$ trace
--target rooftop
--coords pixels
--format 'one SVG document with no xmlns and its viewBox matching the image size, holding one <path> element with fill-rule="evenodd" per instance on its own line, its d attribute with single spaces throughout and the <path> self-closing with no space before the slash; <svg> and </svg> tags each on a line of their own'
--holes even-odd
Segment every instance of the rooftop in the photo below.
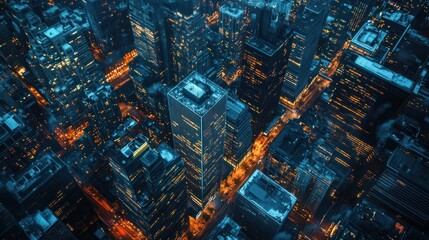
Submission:
<svg viewBox="0 0 429 240">
<path fill-rule="evenodd" d="M 117 127 L 112 135 L 113 139 L 119 139 L 126 135 L 129 131 L 137 125 L 137 123 L 134 119 L 129 117 L 123 123 Z"/>
<path fill-rule="evenodd" d="M 386 11 L 381 14 L 383 14 L 382 17 L 386 19 L 396 23 L 404 27 L 406 27 L 411 24 L 411 23 L 414 18 L 414 16 L 400 11 L 392 12 L 388 12 Z"/>
<path fill-rule="evenodd" d="M 0 117 L 0 141 L 5 136 L 6 138 L 16 132 L 21 130 L 25 125 L 23 121 L 14 113 L 7 113 Z"/>
<path fill-rule="evenodd" d="M 273 56 L 278 49 L 279 48 L 270 43 L 258 38 L 254 37 L 253 37 L 246 41 L 246 44 L 259 51 L 269 56 Z"/>
<path fill-rule="evenodd" d="M 238 5 L 234 5 L 230 3 L 229 3 L 220 7 L 219 10 L 220 12 L 231 16 L 232 17 L 237 18 L 244 14 L 244 10 L 240 9 Z"/>
<path fill-rule="evenodd" d="M 57 218 L 48 207 L 45 210 L 41 211 L 37 211 L 32 215 L 30 215 L 20 221 L 19 223 L 22 228 L 28 237 L 32 240 L 36 240 L 41 238 L 58 220 Z"/>
<path fill-rule="evenodd" d="M 233 121 L 237 121 L 241 115 L 246 113 L 247 111 L 248 113 L 248 107 L 244 103 L 239 100 L 232 97 L 228 96 L 227 103 L 227 120 L 231 119 Z"/>
<path fill-rule="evenodd" d="M 258 170 L 256 170 L 239 191 L 238 194 L 240 195 L 250 202 L 273 219 L 278 222 L 283 222 L 292 210 L 297 198 L 267 176 Z"/>
<path fill-rule="evenodd" d="M 171 147 L 167 144 L 163 142 L 158 145 L 157 150 L 163 160 L 164 158 L 165 162 L 169 162 L 168 163 L 172 162 L 177 159 L 180 158 L 180 155 Z"/>
<path fill-rule="evenodd" d="M 361 67 L 367 71 L 379 77 L 380 77 L 388 82 L 401 88 L 409 92 L 411 92 L 414 85 L 413 81 L 377 63 L 369 59 L 362 56 L 357 56 L 357 57 L 354 62 Z"/>
<path fill-rule="evenodd" d="M 22 173 L 11 179 L 7 184 L 8 189 L 19 201 L 23 201 L 38 188 L 46 182 L 59 171 L 62 167 L 57 156 L 52 153 L 47 153 L 41 157 L 33 162 L 31 166 Z"/>
<path fill-rule="evenodd" d="M 223 239 L 228 240 L 239 239 L 241 227 L 233 220 L 229 217 L 227 216 L 223 218 L 223 219 L 213 230 L 209 237 L 209 239 L 219 239 L 219 240 Z"/>
<path fill-rule="evenodd" d="M 414 181 L 419 183 L 423 186 L 429 186 L 429 158 L 415 151 L 402 147 L 398 147 L 393 153 L 388 161 L 388 167 L 393 170 L 397 172 L 401 175 L 413 180 Z"/>
<path fill-rule="evenodd" d="M 371 53 L 373 53 L 378 49 L 385 38 L 387 34 L 386 32 L 373 26 L 371 22 L 366 22 L 355 35 L 352 40 L 351 43 L 356 46 L 362 49 Z"/>
<path fill-rule="evenodd" d="M 147 149 L 149 148 L 148 138 L 143 135 L 144 134 L 140 134 L 136 136 L 136 137 L 123 147 L 121 148 L 121 152 L 126 158 L 130 158 L 131 156 L 134 160 L 136 158 Z M 128 163 L 124 160 L 123 161 L 123 165 L 124 164 Z"/>
<path fill-rule="evenodd" d="M 211 81 L 200 74 L 194 71 L 172 89 L 170 91 L 168 95 L 176 100 L 185 106 L 189 109 L 201 116 L 208 112 L 214 105 L 227 95 L 226 91 Z"/>
</svg>

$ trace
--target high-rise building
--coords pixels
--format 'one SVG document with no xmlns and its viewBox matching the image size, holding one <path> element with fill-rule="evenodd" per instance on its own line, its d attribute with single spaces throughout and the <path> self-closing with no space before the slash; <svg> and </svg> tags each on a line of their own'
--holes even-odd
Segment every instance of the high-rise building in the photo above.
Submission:
<svg viewBox="0 0 429 240">
<path fill-rule="evenodd" d="M 183 7 L 184 9 L 176 11 L 171 19 L 171 34 L 170 38 L 171 44 L 171 50 L 170 54 L 172 58 L 172 66 L 173 78 L 172 82 L 177 84 L 191 73 L 191 72 L 196 71 L 201 74 L 203 74 L 208 70 L 210 57 L 207 47 L 207 40 L 205 36 L 206 29 L 204 16 L 198 12 L 189 10 L 188 7 Z M 185 6 L 188 6 L 184 3 Z"/>
<path fill-rule="evenodd" d="M 240 8 L 238 4 L 228 3 L 220 7 L 219 12 L 219 32 L 222 36 L 221 46 L 223 64 L 222 65 L 222 78 L 228 85 L 234 81 L 240 76 L 242 69 L 241 70 L 242 55 L 244 39 L 244 20 L 245 22 L 244 10 Z"/>
<path fill-rule="evenodd" d="M 345 3 L 339 3 L 336 9 L 335 15 L 331 16 L 331 17 L 335 18 L 331 21 L 327 22 L 328 33 L 326 37 L 326 43 L 321 51 L 321 57 L 330 62 L 342 47 L 347 38 L 347 33 L 349 21 L 350 17 L 351 17 L 352 5 Z"/>
<path fill-rule="evenodd" d="M 76 236 L 82 234 L 96 221 L 96 217 L 79 186 L 70 172 L 61 160 L 53 152 L 48 152 L 43 155 L 38 157 L 30 166 L 19 174 L 12 176 L 7 183 L 7 188 L 21 206 L 28 211 L 32 212 L 49 207 L 55 215 L 65 223 Z"/>
<path fill-rule="evenodd" d="M 124 44 L 121 45 L 123 37 L 127 38 L 130 33 L 130 23 L 121 21 L 122 15 L 126 6 L 126 2 L 122 0 L 107 1 L 105 0 L 85 0 L 83 3 L 91 33 L 93 40 L 92 48 L 97 58 L 102 54 L 106 55 L 113 51 L 124 47 Z"/>
<path fill-rule="evenodd" d="M 333 94 L 330 100 L 330 116 L 327 123 L 332 127 L 332 133 L 329 139 L 334 146 L 338 155 L 334 157 L 337 162 L 346 167 L 354 166 L 358 160 L 366 157 L 376 145 L 379 138 L 378 127 L 391 118 L 394 118 L 403 107 L 415 87 L 413 81 L 382 66 L 373 60 L 356 54 L 348 51 L 343 54 L 343 58 L 341 61 L 344 66 L 342 72 L 334 88 Z"/>
<path fill-rule="evenodd" d="M 29 239 L 44 240 L 56 239 L 73 240 L 77 240 L 77 239 L 61 220 L 58 219 L 49 208 L 46 208 L 42 211 L 38 210 L 24 218 L 19 221 L 19 224 Z"/>
<path fill-rule="evenodd" d="M 386 40 L 386 44 L 390 49 L 391 52 L 396 50 L 398 44 L 402 39 L 410 28 L 411 28 L 411 24 L 415 16 L 396 10 L 392 11 L 384 11 L 380 14 L 381 16 L 377 25 L 382 29 L 387 32 Z"/>
<path fill-rule="evenodd" d="M 168 37 L 166 34 L 165 19 L 163 15 L 162 1 L 154 1 L 132 0 L 129 4 L 130 17 L 134 38 L 135 46 L 139 56 L 140 55 L 143 66 L 149 69 L 151 77 L 163 82 L 169 82 L 170 78 L 169 71 L 171 71 L 168 66 L 169 60 L 168 53 Z"/>
<path fill-rule="evenodd" d="M 322 29 L 325 24 L 329 7 L 329 0 L 315 0 L 309 2 L 302 12 L 298 13 L 297 18 L 294 24 L 294 29 L 291 52 L 288 61 L 287 69 L 282 90 L 282 97 L 288 104 L 292 105 L 298 97 L 307 84 L 309 83 L 312 63 L 317 49 L 319 39 L 322 33 Z"/>
<path fill-rule="evenodd" d="M 54 129 L 58 126 L 63 129 L 78 124 L 85 114 L 81 101 L 84 93 L 84 89 L 92 82 L 103 81 L 103 77 L 89 49 L 89 46 L 85 38 L 84 33 L 87 23 L 83 20 L 83 16 L 77 11 L 73 12 L 63 11 L 60 16 L 61 20 L 60 22 L 39 32 L 30 42 L 31 48 L 28 59 L 30 66 L 40 82 L 41 87 L 40 91 L 49 102 L 50 115 L 49 120 L 50 126 Z"/>
<path fill-rule="evenodd" d="M 18 72 L 24 67 L 26 67 L 25 57 L 25 49 L 24 47 L 17 37 L 16 37 L 11 29 L 11 26 L 7 22 L 4 15 L 0 15 L 0 59 L 2 63 L 7 64 L 9 68 Z"/>
<path fill-rule="evenodd" d="M 385 45 L 386 41 L 387 32 L 375 26 L 370 22 L 366 22 L 358 31 L 351 40 L 349 49 L 359 54 L 359 55 L 368 56 L 374 59 L 378 62 L 383 62 L 388 53 L 388 49 Z"/>
<path fill-rule="evenodd" d="M 159 137 L 163 139 L 165 142 L 170 143 L 171 141 L 171 130 L 169 117 L 168 108 L 167 94 L 170 88 L 153 78 L 149 76 L 148 69 L 144 67 L 141 63 L 138 57 L 137 61 L 132 61 L 131 68 L 130 77 L 133 81 L 136 92 L 137 97 L 139 100 L 139 106 L 145 113 L 154 117 L 153 120 L 161 132 Z"/>
<path fill-rule="evenodd" d="M 126 145 L 118 150 L 113 150 L 109 160 L 111 166 L 115 177 L 114 185 L 116 194 L 129 220 L 138 228 L 142 231 L 144 235 L 150 239 L 178 239 L 184 232 L 188 226 L 187 196 L 183 163 L 178 153 L 164 143 L 160 144 L 156 149 L 152 149 L 149 145 L 149 141 L 144 135 L 140 134 Z"/>
<path fill-rule="evenodd" d="M 289 53 L 288 49 L 290 41 L 290 35 L 278 41 L 275 45 L 258 38 L 253 37 L 246 41 L 244 48 L 244 58 L 243 63 L 244 67 L 239 94 L 240 99 L 249 106 L 250 111 L 252 115 L 252 128 L 254 137 L 264 130 L 269 123 L 274 117 L 276 113 L 282 87 L 284 74 L 286 67 L 286 63 Z"/>
<path fill-rule="evenodd" d="M 405 220 L 414 225 L 421 226 L 428 226 L 429 222 L 429 207 L 424 203 L 429 197 L 428 181 L 427 177 L 429 173 L 428 167 L 424 166 L 429 161 L 429 157 L 425 151 L 421 151 L 417 145 L 412 144 L 411 146 L 398 146 L 393 152 L 388 160 L 386 168 L 370 191 L 369 198 L 395 214 L 402 216 Z"/>
<path fill-rule="evenodd" d="M 29 165 L 41 146 L 40 137 L 36 130 L 29 126 L 27 122 L 24 121 L 24 115 L 10 112 L 0 116 L 0 155 L 1 159 L 0 168 L 9 173 L 17 173 Z"/>
<path fill-rule="evenodd" d="M 335 179 L 335 173 L 328 168 L 317 162 L 311 163 L 308 159 L 304 159 L 298 167 L 294 184 L 298 191 L 299 198 L 310 212 L 313 216 L 318 211 L 319 207 L 324 199 L 330 188 L 332 183 Z"/>
<path fill-rule="evenodd" d="M 365 0 L 361 1 L 357 1 L 353 2 L 352 14 L 351 17 L 349 27 L 350 32 L 354 32 L 358 29 L 366 22 L 375 2 L 376 1 L 370 0 Z"/>
<path fill-rule="evenodd" d="M 225 152 L 224 158 L 226 162 L 230 164 L 231 166 L 236 167 L 248 151 L 252 145 L 252 140 L 251 115 L 248 106 L 239 100 L 232 97 L 228 96 L 226 110 Z"/>
<path fill-rule="evenodd" d="M 89 121 L 89 125 L 87 130 L 90 135 L 93 139 L 96 144 L 99 145 L 106 142 L 110 137 L 115 128 L 118 126 L 122 118 L 120 110 L 118 105 L 118 101 L 114 92 L 110 85 L 104 85 L 96 83 L 94 87 L 85 92 L 85 97 L 83 103 L 88 112 L 87 117 Z"/>
<path fill-rule="evenodd" d="M 227 92 L 197 72 L 193 72 L 169 92 L 168 97 L 168 101 L 174 145 L 175 150 L 182 156 L 185 163 L 187 184 L 189 196 L 191 201 L 191 206 L 197 213 L 203 209 L 210 199 L 218 190 L 220 186 L 220 169 L 221 163 L 224 153 L 224 148 L 226 113 Z"/>
<path fill-rule="evenodd" d="M 290 212 L 291 212 L 297 199 L 296 197 L 276 183 L 267 176 L 258 170 L 256 170 L 243 186 L 238 191 L 235 205 L 234 220 L 241 226 L 244 233 L 252 239 L 273 239 L 274 237 L 284 225 Z"/>
</svg>

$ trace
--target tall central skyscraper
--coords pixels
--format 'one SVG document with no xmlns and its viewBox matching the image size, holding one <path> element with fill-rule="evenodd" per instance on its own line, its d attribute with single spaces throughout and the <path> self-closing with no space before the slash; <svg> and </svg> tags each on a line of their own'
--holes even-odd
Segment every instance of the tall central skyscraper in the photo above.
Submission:
<svg viewBox="0 0 429 240">
<path fill-rule="evenodd" d="M 220 167 L 224 152 L 225 125 L 226 117 L 226 108 L 227 92 L 212 82 L 196 72 L 193 72 L 169 92 L 168 96 L 169 108 L 172 130 L 175 151 L 181 154 L 185 163 L 187 184 L 191 205 L 197 212 L 203 209 L 205 205 L 209 202 L 210 197 L 219 189 L 220 183 Z"/>
</svg>

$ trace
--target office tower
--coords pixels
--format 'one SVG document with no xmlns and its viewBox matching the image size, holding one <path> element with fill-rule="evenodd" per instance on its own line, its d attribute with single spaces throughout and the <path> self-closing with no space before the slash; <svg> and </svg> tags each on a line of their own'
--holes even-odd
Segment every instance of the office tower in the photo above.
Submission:
<svg viewBox="0 0 429 240">
<path fill-rule="evenodd" d="M 96 56 L 100 54 L 108 54 L 113 51 L 125 47 L 120 45 L 121 34 L 127 34 L 128 27 L 130 27 L 129 23 L 121 22 L 122 9 L 126 6 L 125 2 L 121 0 L 110 1 L 102 0 L 88 0 L 84 2 L 84 8 L 93 39 L 95 44 L 91 45 Z M 125 24 L 122 26 L 117 24 Z"/>
<path fill-rule="evenodd" d="M 71 240 L 77 240 L 77 239 L 64 224 L 62 221 L 57 218 L 49 208 L 46 208 L 42 211 L 38 210 L 24 218 L 19 221 L 19 224 L 29 239 L 42 240 L 58 239 Z"/>
<path fill-rule="evenodd" d="M 221 48 L 223 64 L 222 65 L 222 79 L 228 84 L 234 82 L 240 75 L 242 70 L 241 68 L 242 56 L 244 37 L 244 20 L 245 22 L 244 10 L 240 8 L 238 4 L 228 3 L 220 7 L 219 12 L 219 32 L 222 36 Z"/>
<path fill-rule="evenodd" d="M 0 157 L 1 155 L 0 169 L 1 169 L 10 173 L 17 173 L 26 168 L 32 162 L 37 152 L 38 153 L 42 143 L 41 138 L 37 131 L 26 122 L 25 116 L 22 114 L 12 112 L 8 112 L 0 116 Z"/>
<path fill-rule="evenodd" d="M 297 18 L 294 24 L 294 29 L 291 52 L 288 61 L 287 69 L 282 90 L 282 97 L 288 104 L 293 106 L 293 104 L 307 84 L 309 83 L 312 63 L 317 49 L 319 39 L 321 35 L 323 27 L 325 23 L 329 7 L 329 0 L 316 0 L 314 1 L 310 1 L 302 11 L 298 13 Z"/>
<path fill-rule="evenodd" d="M 248 106 L 239 100 L 232 97 L 228 96 L 226 108 L 226 112 L 225 149 L 225 153 L 224 158 L 227 163 L 234 167 L 238 166 L 240 162 L 252 146 L 252 140 L 251 115 Z"/>
<path fill-rule="evenodd" d="M 321 57 L 330 62 L 338 52 L 343 46 L 348 36 L 347 33 L 349 21 L 350 17 L 351 17 L 352 5 L 345 3 L 340 3 L 336 10 L 335 15 L 331 16 L 335 19 L 327 23 L 328 33 L 326 37 L 326 44 L 321 50 Z"/>
<path fill-rule="evenodd" d="M 114 130 L 120 123 L 122 118 L 118 103 L 118 100 L 110 85 L 104 85 L 96 83 L 96 84 L 86 91 L 85 92 L 85 96 L 83 100 L 83 104 L 87 111 L 87 118 L 89 121 L 89 125 L 87 130 L 89 134 L 97 145 L 104 143 L 109 139 L 111 135 Z"/>
<path fill-rule="evenodd" d="M 423 166 L 428 163 L 429 157 L 425 151 L 419 146 L 414 143 L 409 146 L 398 146 L 393 152 L 388 160 L 386 168 L 369 192 L 369 199 L 398 215 L 413 225 L 424 227 L 429 225 L 429 207 L 424 203 L 429 197 L 429 193 L 427 176 L 429 174 L 427 166 Z"/>
<path fill-rule="evenodd" d="M 387 55 L 386 39 L 387 33 L 383 30 L 374 26 L 370 21 L 364 24 L 354 36 L 351 41 L 349 49 L 359 54 L 359 55 L 368 56 L 380 63 L 384 61 L 384 60 Z"/>
<path fill-rule="evenodd" d="M 352 208 L 347 210 L 345 216 L 341 217 L 337 231 L 329 238 L 333 240 L 348 239 L 364 239 L 368 238 L 385 239 L 408 239 L 423 240 L 427 238 L 419 229 L 414 226 L 408 224 L 402 219 L 394 214 L 365 198 L 364 200 Z"/>
<path fill-rule="evenodd" d="M 294 184 L 298 191 L 298 196 L 300 200 L 310 212 L 313 215 L 315 215 L 319 208 L 326 195 L 330 189 L 332 183 L 335 179 L 335 173 L 328 168 L 321 164 L 317 162 L 311 162 L 307 159 L 304 159 L 298 167 Z"/>
<path fill-rule="evenodd" d="M 239 94 L 241 101 L 248 105 L 252 116 L 252 129 L 254 138 L 264 130 L 270 121 L 272 120 L 276 113 L 282 86 L 284 73 L 286 68 L 286 62 L 289 52 L 290 35 L 279 41 L 274 45 L 261 39 L 253 37 L 246 41 L 244 48 L 244 58 L 243 62 L 244 68 L 242 76 L 241 87 Z"/>
<path fill-rule="evenodd" d="M 8 191 L 12 194 L 23 209 L 32 212 L 49 207 L 56 216 L 63 221 L 76 236 L 80 236 L 96 221 L 96 217 L 79 186 L 70 172 L 61 160 L 53 152 L 47 152 L 42 155 L 37 157 L 30 166 L 19 174 L 11 176 L 10 180 L 6 184 Z"/>
<path fill-rule="evenodd" d="M 171 140 L 171 130 L 168 109 L 167 93 L 171 89 L 155 79 L 150 77 L 148 69 L 142 64 L 139 56 L 136 60 L 131 63 L 130 77 L 132 80 L 136 91 L 136 95 L 139 101 L 139 108 L 144 111 L 148 115 L 154 116 L 151 120 L 156 123 L 157 127 L 161 132 L 160 136 L 165 142 L 169 143 Z"/>
<path fill-rule="evenodd" d="M 267 176 L 258 170 L 257 169 L 240 189 L 237 194 L 237 197 L 235 205 L 234 220 L 241 226 L 244 233 L 252 239 L 272 239 L 284 225 L 290 212 L 292 211 L 296 201 L 296 197 L 276 183 Z"/>
<path fill-rule="evenodd" d="M 14 34 L 12 30 L 11 31 L 11 26 L 7 23 L 5 15 L 0 15 L 0 59 L 2 63 L 7 64 L 9 68 L 17 72 L 22 71 L 27 66 L 25 60 L 25 48 L 19 40 Z"/>
<path fill-rule="evenodd" d="M 288 127 L 283 129 L 281 133 L 277 136 L 269 147 L 268 154 L 264 162 L 264 167 L 263 172 L 279 184 L 288 189 L 292 189 L 295 175 L 298 167 L 305 155 L 310 145 L 309 142 L 309 134 L 303 131 L 301 126 L 295 121 L 291 121 L 288 125 Z"/>
<path fill-rule="evenodd" d="M 395 51 L 399 43 L 411 27 L 411 24 L 415 16 L 394 9 L 392 12 L 387 10 L 380 13 L 381 16 L 378 23 L 379 28 L 380 28 L 387 32 L 386 40 L 386 44 L 390 49 L 391 52 Z"/>
<path fill-rule="evenodd" d="M 375 2 L 376 1 L 370 0 L 361 0 L 363 1 L 358 1 L 352 2 L 353 6 L 352 11 L 352 13 L 349 25 L 349 31 L 354 32 L 358 29 L 366 22 Z"/>
<path fill-rule="evenodd" d="M 399 41 L 398 45 L 394 51 L 389 53 L 386 60 L 383 64 L 388 68 L 410 79 L 417 79 L 425 77 L 424 70 L 426 68 L 420 67 L 426 64 L 426 59 L 429 54 L 429 39 L 423 36 L 416 31 L 412 29 L 404 34 L 403 38 Z"/>
<path fill-rule="evenodd" d="M 141 59 L 143 66 L 149 69 L 151 77 L 166 83 L 170 81 L 169 71 L 171 71 L 168 66 L 169 61 L 167 45 L 168 39 L 162 10 L 163 10 L 161 1 L 154 1 L 132 0 L 129 4 L 130 17 L 134 38 L 135 47 Z"/>
<path fill-rule="evenodd" d="M 171 44 L 171 49 L 170 54 L 172 58 L 172 66 L 173 78 L 172 82 L 176 84 L 188 76 L 191 72 L 196 71 L 201 74 L 203 74 L 209 69 L 209 53 L 207 47 L 207 40 L 205 36 L 207 31 L 205 28 L 204 17 L 199 12 L 191 10 L 192 5 L 189 6 L 184 3 L 183 7 L 178 9 L 171 18 L 171 34 L 170 38 Z"/>
<path fill-rule="evenodd" d="M 346 167 L 354 166 L 356 162 L 364 159 L 372 150 L 376 145 L 379 138 L 378 127 L 390 119 L 395 117 L 403 107 L 414 88 L 414 84 L 411 80 L 400 75 L 386 68 L 366 57 L 360 56 L 348 51 L 344 53 L 341 61 L 344 65 L 342 73 L 334 87 L 334 91 L 329 103 L 330 109 L 328 122 L 332 129 L 332 133 L 329 138 L 332 144 L 336 146 L 336 151 L 339 155 L 335 157 L 335 160 Z"/>
<path fill-rule="evenodd" d="M 140 229 L 147 238 L 152 239 L 177 239 L 187 230 L 188 224 L 187 201 L 185 178 L 183 163 L 178 153 L 166 144 L 162 143 L 155 149 L 149 148 L 149 141 L 144 135 L 140 134 L 126 145 L 118 150 L 113 150 L 109 158 L 109 162 L 112 167 L 115 178 L 114 185 L 117 196 L 128 218 L 136 227 Z"/>
<path fill-rule="evenodd" d="M 186 169 L 186 176 L 188 193 L 191 201 L 191 206 L 197 213 L 203 209 L 210 199 L 218 190 L 220 186 L 220 167 L 224 152 L 227 92 L 197 72 L 193 72 L 168 93 L 168 103 L 172 129 L 174 148 L 183 158 Z"/>
<path fill-rule="evenodd" d="M 92 55 L 84 35 L 86 24 L 83 17 L 76 11 L 72 12 L 66 11 L 61 12 L 61 22 L 54 25 L 39 32 L 34 38 L 30 40 L 31 49 L 29 52 L 28 60 L 32 69 L 42 86 L 40 90 L 49 103 L 49 123 L 52 129 L 58 128 L 65 129 L 71 126 L 79 124 L 85 114 L 83 110 L 81 101 L 84 90 L 91 82 L 104 81 L 100 73 Z"/>
</svg>

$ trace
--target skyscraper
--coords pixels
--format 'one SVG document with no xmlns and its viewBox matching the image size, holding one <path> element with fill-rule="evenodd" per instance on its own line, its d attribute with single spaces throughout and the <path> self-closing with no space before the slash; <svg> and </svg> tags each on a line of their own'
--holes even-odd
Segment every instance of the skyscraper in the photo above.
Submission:
<svg viewBox="0 0 429 240">
<path fill-rule="evenodd" d="M 209 53 L 207 47 L 207 40 L 205 37 L 205 20 L 203 15 L 196 11 L 189 10 L 186 4 L 191 4 L 192 3 L 183 3 L 182 9 L 180 8 L 175 12 L 171 19 L 171 34 L 170 38 L 171 44 L 171 52 L 170 52 L 172 60 L 173 83 L 178 83 L 186 77 L 193 71 L 197 71 L 198 73 L 203 74 L 208 70 L 209 60 Z M 191 8 L 192 5 L 188 7 Z"/>
<path fill-rule="evenodd" d="M 256 170 L 238 192 L 235 206 L 234 219 L 242 228 L 244 233 L 253 239 L 272 239 L 280 230 L 284 225 L 290 212 L 291 212 L 297 199 L 296 197 L 276 183 L 267 176 L 258 170 Z"/>
<path fill-rule="evenodd" d="M 30 66 L 40 82 L 41 88 L 40 90 L 49 103 L 50 116 L 49 122 L 54 130 L 57 127 L 64 129 L 78 124 L 85 114 L 82 107 L 81 99 L 84 93 L 84 89 L 92 82 L 103 81 L 103 77 L 96 64 L 84 35 L 85 28 L 87 23 L 83 21 L 83 17 L 77 12 L 63 11 L 60 16 L 61 22 L 38 32 L 36 36 L 30 40 L 31 49 L 28 55 L 28 59 Z"/>
<path fill-rule="evenodd" d="M 243 62 L 244 68 L 242 76 L 241 88 L 239 92 L 239 96 L 242 101 L 249 106 L 250 111 L 252 115 L 252 128 L 254 137 L 264 130 L 267 125 L 275 117 L 281 91 L 282 81 L 286 67 L 286 62 L 289 52 L 288 48 L 290 40 L 290 34 L 285 39 L 279 40 L 276 44 L 272 44 L 259 38 L 253 37 L 246 41 L 244 48 L 244 58 Z"/>
<path fill-rule="evenodd" d="M 378 127 L 390 119 L 395 117 L 404 106 L 414 88 L 414 83 L 409 79 L 402 76 L 379 64 L 373 60 L 356 54 L 347 50 L 343 55 L 342 61 L 344 65 L 342 73 L 339 77 L 335 86 L 333 94 L 330 100 L 330 116 L 327 121 L 333 130 L 329 139 L 334 146 L 338 155 L 334 158 L 337 162 L 346 167 L 353 166 L 356 162 L 366 157 L 372 150 L 376 146 L 379 136 L 377 132 Z"/>
<path fill-rule="evenodd" d="M 201 211 L 220 186 L 220 165 L 223 157 L 224 149 L 227 92 L 197 72 L 193 72 L 169 92 L 168 99 L 174 146 L 175 150 L 182 156 L 185 163 L 187 184 L 191 205 L 196 212 Z"/>
<path fill-rule="evenodd" d="M 297 18 L 294 24 L 294 31 L 291 50 L 286 73 L 282 90 L 282 97 L 288 104 L 292 105 L 305 87 L 309 83 L 310 77 L 310 72 L 313 60 L 327 15 L 329 7 L 329 0 L 315 0 L 313 1 L 309 1 L 307 5 L 297 16 Z"/>
<path fill-rule="evenodd" d="M 133 31 L 135 46 L 139 56 L 141 57 L 142 65 L 150 70 L 151 77 L 164 82 L 168 82 L 170 80 L 168 63 L 169 61 L 167 45 L 168 37 L 166 36 L 165 19 L 163 15 L 162 1 L 150 0 L 151 1 L 137 0 L 131 0 L 129 3 L 131 26 Z"/>
<path fill-rule="evenodd" d="M 140 134 L 126 145 L 118 150 L 113 150 L 109 160 L 111 166 L 115 177 L 115 191 L 128 219 L 150 239 L 176 239 L 181 236 L 187 228 L 188 222 L 187 200 L 185 180 L 183 163 L 179 155 L 170 147 L 164 143 L 160 144 L 156 149 L 149 148 L 149 141 L 144 135 Z"/>
<path fill-rule="evenodd" d="M 236 167 L 240 162 L 250 148 L 252 144 L 252 140 L 251 115 L 248 106 L 239 100 L 232 97 L 228 96 L 227 104 L 226 121 L 225 153 L 224 157 L 226 162 L 228 162 L 231 166 Z"/>
<path fill-rule="evenodd" d="M 317 162 L 311 162 L 307 159 L 302 161 L 297 170 L 296 177 L 294 184 L 298 191 L 300 199 L 304 202 L 304 204 L 313 215 L 317 212 L 319 207 L 329 190 L 333 181 L 335 180 L 335 174 L 328 168 Z"/>
<path fill-rule="evenodd" d="M 236 78 L 240 76 L 241 72 L 242 53 L 244 40 L 244 27 L 245 21 L 244 10 L 240 8 L 238 4 L 228 3 L 220 7 L 219 12 L 219 33 L 223 36 L 221 47 L 223 64 L 222 65 L 222 77 L 225 82 L 229 84 L 236 80 Z"/>
<path fill-rule="evenodd" d="M 49 207 L 55 215 L 65 223 L 77 237 L 81 235 L 88 228 L 90 223 L 94 223 L 96 217 L 79 186 L 70 172 L 61 160 L 53 152 L 48 152 L 35 159 L 31 165 L 19 174 L 12 176 L 7 183 L 7 188 L 21 206 L 28 211 L 32 212 Z"/>
</svg>

